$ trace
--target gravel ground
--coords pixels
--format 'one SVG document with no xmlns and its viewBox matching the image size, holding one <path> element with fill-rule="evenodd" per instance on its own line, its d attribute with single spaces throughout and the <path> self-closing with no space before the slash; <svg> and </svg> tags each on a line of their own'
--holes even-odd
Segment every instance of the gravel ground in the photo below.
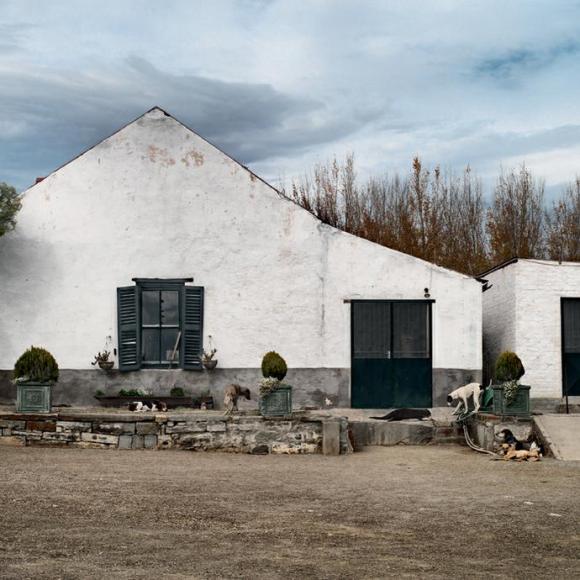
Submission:
<svg viewBox="0 0 580 580">
<path fill-rule="evenodd" d="M 538 463 L 509 463 L 491 460 L 461 447 L 400 447 L 374 448 L 346 457 L 302 456 L 255 456 L 168 451 L 112 451 L 46 448 L 0 448 L 0 577 L 5 578 L 382 578 L 386 577 L 429 578 L 580 578 L 580 464 L 548 460 Z"/>
</svg>

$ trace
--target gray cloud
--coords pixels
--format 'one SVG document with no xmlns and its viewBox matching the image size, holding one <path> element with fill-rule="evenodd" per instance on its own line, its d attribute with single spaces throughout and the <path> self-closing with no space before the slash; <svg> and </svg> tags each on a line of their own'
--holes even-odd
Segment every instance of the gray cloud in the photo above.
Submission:
<svg viewBox="0 0 580 580">
<path fill-rule="evenodd" d="M 474 68 L 474 75 L 479 76 L 487 76 L 500 81 L 512 81 L 518 77 L 536 73 L 542 69 L 554 65 L 559 59 L 577 55 L 580 51 L 580 41 L 574 40 L 569 40 L 546 47 L 522 48 L 508 50 L 498 55 L 482 59 Z"/>
<path fill-rule="evenodd" d="M 328 112 L 326 105 L 314 99 L 287 95 L 266 84 L 221 81 L 197 75 L 176 75 L 159 70 L 142 58 L 130 57 L 122 67 L 102 73 L 91 72 L 69 76 L 64 73 L 47 72 L 37 69 L 4 73 L 3 77 L 6 89 L 0 95 L 0 125 L 5 128 L 0 135 L 0 155 L 3 159 L 4 178 L 23 188 L 31 182 L 30 167 L 35 167 L 38 174 L 46 173 L 113 132 L 154 105 L 159 105 L 204 137 L 244 163 L 256 162 L 268 157 L 284 155 L 338 139 L 356 130 L 372 119 L 375 112 L 363 111 L 346 119 Z"/>
</svg>

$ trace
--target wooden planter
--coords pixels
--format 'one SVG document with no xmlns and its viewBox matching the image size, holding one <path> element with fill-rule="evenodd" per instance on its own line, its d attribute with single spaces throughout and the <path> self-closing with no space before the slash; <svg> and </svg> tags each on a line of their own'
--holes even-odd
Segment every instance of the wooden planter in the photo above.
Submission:
<svg viewBox="0 0 580 580">
<path fill-rule="evenodd" d="M 501 416 L 530 416 L 530 397 L 529 399 L 530 386 L 523 385 L 519 385 L 516 397 L 509 405 L 506 402 L 502 385 L 493 385 L 493 400 L 491 405 L 485 409 L 493 414 Z"/>
<path fill-rule="evenodd" d="M 16 412 L 41 413 L 50 413 L 52 408 L 52 391 L 53 383 L 26 382 L 17 384 L 17 393 Z"/>
<path fill-rule="evenodd" d="M 291 416 L 292 412 L 292 387 L 289 385 L 281 385 L 267 395 L 260 397 L 259 404 L 260 413 L 265 417 Z"/>
<path fill-rule="evenodd" d="M 112 408 L 120 408 L 127 407 L 129 403 L 137 401 L 151 401 L 155 400 L 165 403 L 169 409 L 180 407 L 195 408 L 200 408 L 202 403 L 205 403 L 207 409 L 214 409 L 213 397 L 198 397 L 200 398 L 186 397 L 156 396 L 146 395 L 148 396 L 94 396 L 102 406 Z"/>
</svg>

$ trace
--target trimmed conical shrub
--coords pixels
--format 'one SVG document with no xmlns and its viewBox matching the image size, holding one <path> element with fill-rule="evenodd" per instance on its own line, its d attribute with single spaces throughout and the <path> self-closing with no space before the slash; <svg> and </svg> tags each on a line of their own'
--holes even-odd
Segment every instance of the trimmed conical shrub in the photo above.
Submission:
<svg viewBox="0 0 580 580">
<path fill-rule="evenodd" d="M 273 377 L 281 381 L 283 380 L 287 373 L 287 366 L 285 361 L 277 352 L 271 351 L 264 355 L 261 367 L 262 373 L 265 378 Z"/>
<path fill-rule="evenodd" d="M 14 378 L 36 382 L 57 382 L 59 373 L 58 365 L 55 359 L 46 349 L 32 346 L 23 353 L 15 363 L 14 374 Z"/>
<path fill-rule="evenodd" d="M 495 377 L 500 382 L 517 381 L 526 373 L 522 362 L 518 356 L 514 353 L 509 351 L 505 351 L 497 358 L 495 369 Z"/>
</svg>

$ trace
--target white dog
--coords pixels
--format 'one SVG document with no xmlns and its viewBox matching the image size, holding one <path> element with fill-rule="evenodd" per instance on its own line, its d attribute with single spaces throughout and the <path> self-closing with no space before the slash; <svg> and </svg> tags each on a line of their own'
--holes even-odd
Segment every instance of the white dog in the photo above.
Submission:
<svg viewBox="0 0 580 580">
<path fill-rule="evenodd" d="M 450 393 L 447 397 L 447 402 L 450 407 L 453 404 L 458 400 L 460 400 L 452 415 L 459 415 L 461 412 L 469 413 L 468 400 L 471 396 L 474 403 L 474 409 L 473 413 L 476 413 L 480 407 L 480 399 L 481 395 L 485 389 L 479 383 L 470 383 L 457 389 Z"/>
</svg>

